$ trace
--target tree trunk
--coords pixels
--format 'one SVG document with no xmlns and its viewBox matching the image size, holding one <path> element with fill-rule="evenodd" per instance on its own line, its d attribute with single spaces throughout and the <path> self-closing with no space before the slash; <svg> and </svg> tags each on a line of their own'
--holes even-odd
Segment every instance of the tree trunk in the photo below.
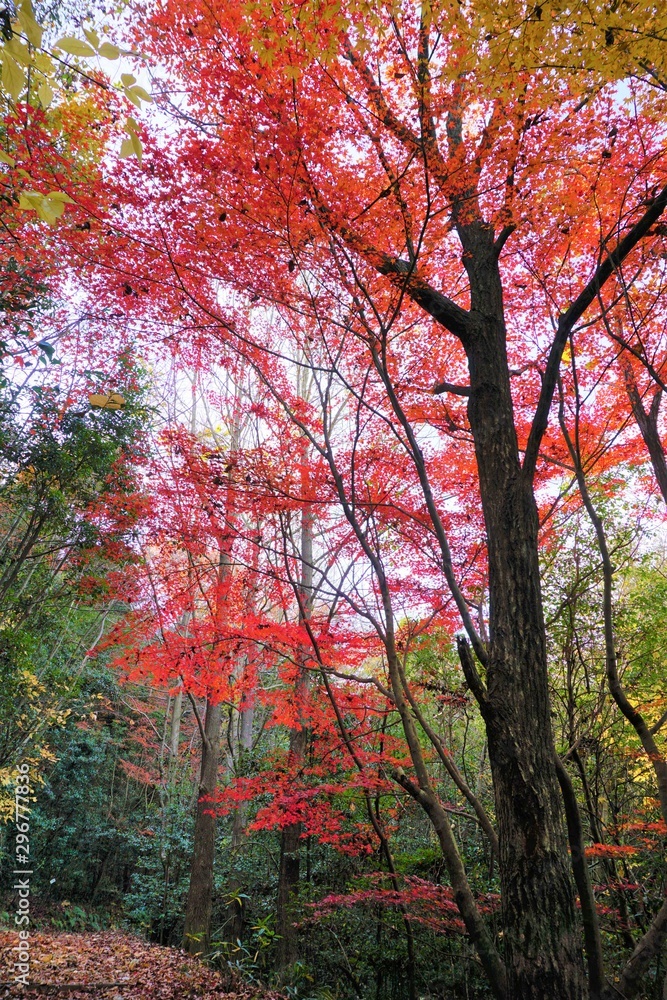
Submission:
<svg viewBox="0 0 667 1000">
<path fill-rule="evenodd" d="M 282 969 L 292 966 L 297 959 L 297 935 L 294 923 L 294 906 L 300 878 L 300 841 L 302 829 L 301 823 L 292 823 L 284 828 L 281 835 L 281 844 L 276 917 L 276 928 L 278 936 L 278 967 Z M 308 730 L 303 728 L 291 731 L 289 755 L 291 767 L 298 767 L 305 757 L 308 743 Z"/>
<path fill-rule="evenodd" d="M 202 758 L 190 880 L 186 908 L 184 935 L 184 947 L 190 954 L 199 955 L 206 954 L 209 944 L 213 893 L 215 844 L 217 824 L 213 799 L 217 789 L 219 753 L 222 719 L 222 703 L 213 704 L 207 700 L 202 747 Z"/>
<path fill-rule="evenodd" d="M 243 938 L 245 916 L 245 901 L 242 895 L 243 884 L 234 868 L 236 858 L 244 841 L 248 812 L 248 803 L 242 800 L 236 807 L 233 817 L 230 849 L 232 868 L 229 881 L 229 904 L 225 938 L 234 942 Z M 254 703 L 251 696 L 247 701 L 244 695 L 239 715 L 239 730 L 237 747 L 241 754 L 242 768 L 241 773 L 246 773 L 247 764 L 244 758 L 252 749 L 253 742 L 252 737 L 254 714 Z"/>
<path fill-rule="evenodd" d="M 278 968 L 283 969 L 293 965 L 297 958 L 297 936 L 294 924 L 294 904 L 300 878 L 300 861 L 299 850 L 302 828 L 300 823 L 293 823 L 282 830 L 276 916 L 276 928 L 278 936 Z M 302 621 L 312 610 L 313 591 L 313 515 L 305 505 L 301 517 L 301 579 L 299 587 L 300 615 Z M 290 732 L 289 761 L 291 770 L 297 771 L 305 760 L 308 744 L 309 732 L 303 719 L 302 724 Z M 304 664 L 301 669 L 295 692 L 296 703 L 300 704 L 307 693 L 308 677 Z M 301 658 L 305 658 L 305 651 L 301 651 Z"/>
<path fill-rule="evenodd" d="M 522 474 L 511 399 L 500 274 L 491 229 L 480 222 L 460 227 L 465 262 L 471 285 L 471 329 L 464 341 L 470 372 L 469 422 L 473 433 L 488 546 L 490 599 L 487 674 L 488 697 L 482 709 L 488 732 L 489 755 L 493 774 L 499 838 L 504 937 L 510 1000 L 584 1000 L 584 972 L 560 795 L 555 771 L 548 685 L 546 643 L 541 596 L 537 538 L 538 519 L 531 485 Z"/>
<path fill-rule="evenodd" d="M 207 695 L 205 720 L 202 733 L 202 757 L 190 879 L 186 907 L 184 934 L 184 947 L 192 954 L 207 954 L 210 942 L 214 879 L 214 865 L 217 824 L 215 800 L 217 790 L 223 710 L 220 702 L 214 704 Z M 232 570 L 230 533 L 218 538 L 219 556 L 214 615 L 220 621 L 224 614 L 225 587 Z M 234 512 L 232 502 L 233 491 L 229 488 L 224 512 L 226 532 L 232 527 Z M 238 449 L 240 429 L 238 419 L 233 419 L 230 429 L 230 456 Z M 193 382 L 193 405 L 191 417 L 191 432 L 196 433 L 196 386 Z M 233 462 L 229 463 L 226 483 L 231 487 Z"/>
</svg>

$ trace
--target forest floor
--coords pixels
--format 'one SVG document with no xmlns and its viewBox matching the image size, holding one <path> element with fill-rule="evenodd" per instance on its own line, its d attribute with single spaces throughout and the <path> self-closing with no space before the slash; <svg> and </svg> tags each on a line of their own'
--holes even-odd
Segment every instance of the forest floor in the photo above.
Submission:
<svg viewBox="0 0 667 1000">
<path fill-rule="evenodd" d="M 229 977 L 206 967 L 180 950 L 147 943 L 138 937 L 118 931 L 77 934 L 51 931 L 31 932 L 29 940 L 30 967 L 28 988 L 16 984 L 14 964 L 16 957 L 17 933 L 0 928 L 0 999 L 19 997 L 27 999 L 48 996 L 71 1000 L 202 1000 L 283 1000 L 285 995 L 257 987 L 241 986 L 235 990 L 230 986 Z"/>
</svg>

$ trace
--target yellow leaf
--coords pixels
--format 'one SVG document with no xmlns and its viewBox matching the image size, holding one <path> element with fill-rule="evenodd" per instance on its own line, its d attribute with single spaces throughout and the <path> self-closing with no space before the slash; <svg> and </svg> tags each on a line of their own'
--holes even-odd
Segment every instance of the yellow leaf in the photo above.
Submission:
<svg viewBox="0 0 667 1000">
<path fill-rule="evenodd" d="M 71 199 L 63 192 L 55 191 L 46 195 L 32 191 L 28 191 L 21 194 L 19 202 L 19 209 L 35 211 L 39 218 L 51 225 L 55 225 L 58 218 L 62 216 L 66 203 L 71 203 Z"/>
<path fill-rule="evenodd" d="M 124 87 L 129 87 L 136 83 L 136 77 L 131 74 L 123 73 L 121 76 L 121 81 Z"/>
<path fill-rule="evenodd" d="M 38 97 L 43 108 L 48 108 L 52 102 L 53 96 L 53 91 L 47 83 L 42 83 L 38 88 Z"/>
<path fill-rule="evenodd" d="M 141 162 L 143 151 L 142 145 L 137 133 L 138 124 L 133 117 L 128 117 L 127 121 L 125 125 L 125 130 L 128 134 L 129 138 L 124 139 L 121 145 L 120 156 L 124 158 L 129 156 L 136 155 L 139 161 Z"/>
<path fill-rule="evenodd" d="M 65 36 L 55 43 L 55 47 L 71 55 L 82 57 L 87 57 L 95 55 L 95 50 L 88 43 L 70 36 Z"/>
<path fill-rule="evenodd" d="M 10 94 L 14 101 L 17 101 L 25 85 L 26 78 L 24 72 L 14 59 L 5 51 L 2 54 L 2 84 L 4 89 Z"/>
<path fill-rule="evenodd" d="M 139 85 L 135 85 L 130 88 L 126 88 L 125 91 L 126 95 L 130 96 L 130 93 L 141 101 L 148 102 L 148 103 L 152 102 L 152 98 L 144 88 Z"/>
<path fill-rule="evenodd" d="M 11 167 L 15 166 L 15 159 L 4 152 L 0 150 L 0 162 L 7 164 Z"/>
<path fill-rule="evenodd" d="M 45 198 L 37 210 L 40 217 L 50 225 L 54 226 L 59 218 L 61 217 L 64 211 L 64 204 L 57 202 L 53 203 L 50 199 Z"/>
<path fill-rule="evenodd" d="M 114 45 L 108 42 L 104 42 L 99 48 L 98 51 L 99 55 L 109 60 L 117 60 L 120 56 L 120 50 Z"/>
<path fill-rule="evenodd" d="M 19 203 L 19 208 L 23 210 L 37 210 L 44 197 L 41 193 L 35 192 L 21 192 Z"/>
<path fill-rule="evenodd" d="M 133 93 L 131 89 L 127 88 L 124 88 L 125 95 L 136 107 L 141 108 L 141 102 L 138 96 Z"/>
<path fill-rule="evenodd" d="M 23 32 L 31 44 L 37 48 L 41 45 L 43 30 L 32 14 L 32 12 L 24 7 L 17 11 L 17 16 Z"/>
<path fill-rule="evenodd" d="M 132 138 L 128 138 L 124 139 L 121 144 L 120 155 L 121 158 L 126 158 L 135 155 L 135 151 L 134 146 Z"/>
<path fill-rule="evenodd" d="M 32 65 L 32 59 L 28 47 L 15 36 L 5 43 L 5 49 L 16 61 L 27 67 Z"/>
<path fill-rule="evenodd" d="M 89 403 L 92 408 L 96 408 L 116 410 L 125 407 L 125 400 L 120 393 L 112 392 L 107 394 L 95 394 L 89 395 Z"/>
<path fill-rule="evenodd" d="M 83 31 L 86 37 L 95 50 L 98 50 L 100 45 L 100 39 L 98 34 L 93 30 L 83 28 Z"/>
<path fill-rule="evenodd" d="M 51 56 L 44 52 L 37 52 L 33 54 L 33 60 L 35 67 L 48 76 L 52 76 L 55 72 L 55 67 Z"/>
</svg>

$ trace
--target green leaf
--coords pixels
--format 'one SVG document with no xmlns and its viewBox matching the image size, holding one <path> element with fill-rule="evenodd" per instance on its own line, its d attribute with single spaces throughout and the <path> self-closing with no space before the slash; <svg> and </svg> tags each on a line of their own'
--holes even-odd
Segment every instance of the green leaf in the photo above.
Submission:
<svg viewBox="0 0 667 1000">
<path fill-rule="evenodd" d="M 88 43 L 70 36 L 65 36 L 55 43 L 55 47 L 71 55 L 82 57 L 89 57 L 95 55 L 95 50 Z"/>
<path fill-rule="evenodd" d="M 98 50 L 98 54 L 103 57 L 109 60 L 117 60 L 120 56 L 120 51 L 114 44 L 104 41 Z"/>
<path fill-rule="evenodd" d="M 127 73 L 123 73 L 121 76 L 121 81 L 124 87 L 129 87 L 136 83 L 136 78 L 134 75 Z"/>
<path fill-rule="evenodd" d="M 48 357 L 49 361 L 52 361 L 55 351 L 55 347 L 46 341 L 43 340 L 38 342 L 36 346 L 40 348 Z"/>
<path fill-rule="evenodd" d="M 25 86 L 26 78 L 24 71 L 5 50 L 2 54 L 2 83 L 3 87 L 10 95 L 16 102 Z"/>
<path fill-rule="evenodd" d="M 0 162 L 4 163 L 10 166 L 10 167 L 14 167 L 16 162 L 13 157 L 12 157 L 3 151 L 0 150 Z"/>
</svg>

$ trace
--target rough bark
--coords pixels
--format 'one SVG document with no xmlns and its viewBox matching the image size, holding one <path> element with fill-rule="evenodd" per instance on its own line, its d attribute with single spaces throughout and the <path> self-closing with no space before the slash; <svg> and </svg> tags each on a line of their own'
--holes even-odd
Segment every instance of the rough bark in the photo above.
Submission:
<svg viewBox="0 0 667 1000">
<path fill-rule="evenodd" d="M 584 973 L 560 795 L 555 771 L 537 541 L 538 519 L 531 484 L 521 471 L 511 396 L 500 276 L 491 227 L 475 223 L 459 227 L 471 290 L 470 326 L 464 341 L 470 376 L 469 419 L 473 435 L 488 548 L 489 572 L 489 640 L 486 665 L 487 694 L 481 708 L 486 724 L 494 786 L 499 840 L 504 935 L 510 1000 L 584 1000 Z"/>
</svg>

